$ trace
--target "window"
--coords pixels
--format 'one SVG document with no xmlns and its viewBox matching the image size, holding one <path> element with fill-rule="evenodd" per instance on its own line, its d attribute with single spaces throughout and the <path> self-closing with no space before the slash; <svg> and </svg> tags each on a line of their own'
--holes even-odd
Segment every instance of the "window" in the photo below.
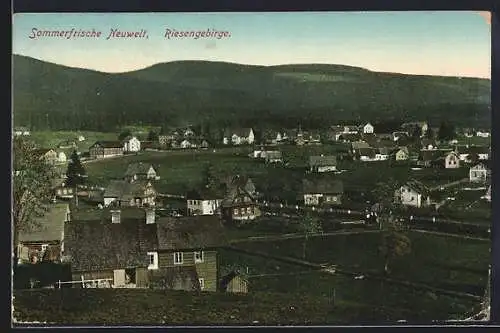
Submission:
<svg viewBox="0 0 500 333">
<path fill-rule="evenodd" d="M 156 252 L 149 252 L 147 253 L 148 257 L 148 269 L 152 270 L 153 269 L 158 269 L 158 253 Z"/>
<path fill-rule="evenodd" d="M 42 244 L 41 247 L 41 251 L 44 252 L 47 250 L 48 246 L 48 244 Z"/>
<path fill-rule="evenodd" d="M 181 252 L 175 252 L 174 255 L 174 264 L 182 264 L 183 262 L 183 253 Z"/>
<path fill-rule="evenodd" d="M 204 252 L 202 251 L 195 251 L 194 254 L 194 259 L 195 263 L 200 263 L 204 262 Z"/>
<path fill-rule="evenodd" d="M 246 212 L 248 213 L 246 214 L 251 214 L 252 212 L 252 208 L 251 207 L 247 207 Z"/>
<path fill-rule="evenodd" d="M 238 215 L 239 213 L 239 211 L 237 207 L 235 210 L 234 208 L 234 215 Z"/>
<path fill-rule="evenodd" d="M 204 278 L 199 278 L 200 289 L 203 290 L 204 290 L 205 286 L 204 282 Z"/>
</svg>

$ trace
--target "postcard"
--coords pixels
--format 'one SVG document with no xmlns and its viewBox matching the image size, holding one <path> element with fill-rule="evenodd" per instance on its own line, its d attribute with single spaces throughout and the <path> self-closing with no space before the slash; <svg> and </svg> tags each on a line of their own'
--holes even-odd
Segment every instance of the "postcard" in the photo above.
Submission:
<svg viewBox="0 0 500 333">
<path fill-rule="evenodd" d="M 80 13 L 14 14 L 13 21 L 13 255 L 13 322 L 49 325 L 164 326 L 310 326 L 420 324 L 489 320 L 491 247 L 491 32 L 488 12 L 421 11 L 415 12 Z"/>
</svg>

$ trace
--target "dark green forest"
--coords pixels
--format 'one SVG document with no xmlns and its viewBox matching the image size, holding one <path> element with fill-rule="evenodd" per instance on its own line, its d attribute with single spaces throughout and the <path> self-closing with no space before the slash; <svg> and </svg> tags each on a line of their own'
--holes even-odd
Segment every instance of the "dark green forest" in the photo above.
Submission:
<svg viewBox="0 0 500 333">
<path fill-rule="evenodd" d="M 116 74 L 66 67 L 15 54 L 13 61 L 14 123 L 36 130 L 77 130 L 114 131 L 126 125 L 151 125 L 167 127 L 173 126 L 200 125 L 218 128 L 229 126 L 252 126 L 258 128 L 273 128 L 296 127 L 299 122 L 303 127 L 322 128 L 336 122 L 397 122 L 415 120 L 425 120 L 437 125 L 444 119 L 451 119 L 459 125 L 490 127 L 490 81 L 483 79 L 423 76 L 373 72 L 360 68 L 338 65 L 314 65 L 252 66 L 218 62 L 182 61 L 158 64 L 138 71 Z"/>
</svg>

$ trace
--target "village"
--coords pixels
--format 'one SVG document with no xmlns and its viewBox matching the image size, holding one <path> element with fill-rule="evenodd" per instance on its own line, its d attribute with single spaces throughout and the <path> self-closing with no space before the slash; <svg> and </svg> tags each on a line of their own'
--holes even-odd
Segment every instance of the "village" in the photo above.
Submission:
<svg viewBox="0 0 500 333">
<path fill-rule="evenodd" d="M 485 239 L 489 237 L 491 190 L 491 148 L 488 129 L 451 129 L 444 123 L 438 128 L 429 126 L 426 122 L 409 122 L 390 132 L 380 134 L 372 123 L 332 126 L 327 130 L 303 129 L 301 125 L 289 130 L 259 130 L 252 128 L 225 129 L 218 140 L 196 132 L 192 126 L 156 133 L 152 130 L 140 133 L 125 132 L 116 134 L 117 139 L 88 142 L 86 152 L 78 147 L 90 139 L 81 134 L 64 140 L 54 147 L 40 146 L 35 153 L 57 171 L 50 208 L 40 219 L 41 229 L 21 233 L 17 247 L 18 264 L 24 267 L 47 263 L 69 267 L 65 272 L 41 277 L 29 272 L 17 282 L 19 288 L 140 288 L 247 294 L 259 290 L 259 278 L 276 274 L 281 267 L 298 261 L 312 270 L 333 272 L 348 269 L 357 280 L 374 273 L 374 268 L 361 269 L 353 262 L 340 264 L 325 257 L 322 263 L 315 262 L 307 255 L 306 242 L 316 236 L 352 233 L 358 236 L 385 229 L 380 218 L 382 197 L 375 195 L 379 187 L 388 187 L 382 195 L 398 208 L 397 219 L 407 229 L 431 233 L 454 234 Z M 251 242 L 267 238 L 273 248 L 272 241 L 299 240 L 305 237 L 303 254 L 290 258 L 286 251 L 272 250 L 262 254 L 262 243 Z M 266 260 L 278 260 L 277 269 L 266 270 L 244 255 L 268 256 Z M 80 181 L 67 185 L 71 163 L 81 165 Z M 25 128 L 14 128 L 14 136 L 28 140 L 37 135 Z M 410 280 L 403 273 L 400 278 Z M 431 281 L 426 277 L 421 282 Z"/>
</svg>

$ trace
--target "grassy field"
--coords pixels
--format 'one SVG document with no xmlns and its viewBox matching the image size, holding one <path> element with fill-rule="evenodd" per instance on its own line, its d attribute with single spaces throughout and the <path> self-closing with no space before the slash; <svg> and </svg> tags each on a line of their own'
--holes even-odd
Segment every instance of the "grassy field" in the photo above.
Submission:
<svg viewBox="0 0 500 333">
<path fill-rule="evenodd" d="M 340 298 L 333 304 L 328 297 L 291 292 L 283 293 L 260 292 L 247 294 L 203 293 L 197 294 L 179 291 L 157 291 L 130 289 L 74 289 L 50 290 L 35 290 L 16 291 L 14 295 L 14 317 L 17 323 L 38 321 L 54 325 L 235 325 L 313 325 L 336 324 L 372 324 L 393 323 L 397 320 L 404 319 L 429 323 L 431 319 L 440 318 L 446 319 L 466 311 L 469 304 L 462 306 L 462 310 L 452 309 L 438 299 L 429 297 L 422 310 L 413 311 L 399 307 L 374 306 L 364 302 L 347 301 Z M 415 309 L 414 304 L 408 304 L 409 308 Z M 412 300 L 401 300 L 407 302 Z"/>
<path fill-rule="evenodd" d="M 77 145 L 77 151 L 84 152 L 88 151 L 89 147 L 97 141 L 102 140 L 117 140 L 118 134 L 116 133 L 95 132 L 85 131 L 36 131 L 31 133 L 31 138 L 42 147 L 55 149 L 57 151 L 67 151 L 71 152 L 74 148 L 62 149 L 57 148 L 59 144 L 67 140 L 74 141 Z M 78 141 L 77 139 L 80 135 L 84 137 L 85 141 Z"/>
<path fill-rule="evenodd" d="M 412 242 L 412 251 L 409 255 L 395 259 L 391 266 L 392 271 L 391 276 L 399 279 L 428 284 L 438 288 L 461 291 L 480 294 L 486 284 L 488 266 L 491 261 L 490 251 L 491 243 L 486 241 L 470 240 L 459 238 L 433 235 L 410 232 L 409 236 Z M 307 246 L 306 259 L 313 262 L 336 264 L 343 268 L 364 273 L 381 273 L 385 262 L 378 250 L 382 234 L 371 234 L 340 235 L 310 238 Z M 302 251 L 303 239 L 289 239 L 280 241 L 238 243 L 237 246 L 248 250 L 264 251 L 270 254 L 302 258 Z"/>
</svg>

